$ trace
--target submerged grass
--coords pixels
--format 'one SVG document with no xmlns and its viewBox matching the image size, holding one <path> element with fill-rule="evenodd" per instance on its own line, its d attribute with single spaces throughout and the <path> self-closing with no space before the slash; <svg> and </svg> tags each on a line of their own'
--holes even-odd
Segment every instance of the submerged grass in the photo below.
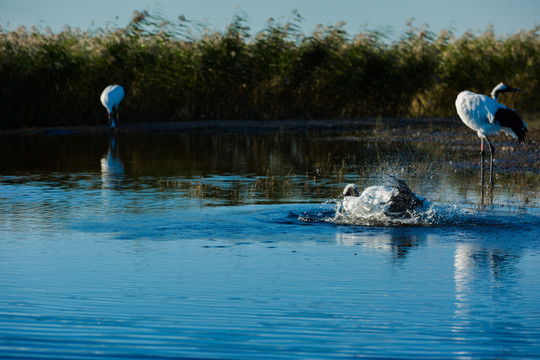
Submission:
<svg viewBox="0 0 540 360">
<path fill-rule="evenodd" d="M 521 177 L 497 176 L 495 188 L 486 188 L 483 202 L 481 198 L 481 189 L 476 177 L 477 173 L 469 171 L 452 173 L 445 173 L 443 169 L 433 170 L 426 175 L 420 176 L 414 173 L 407 173 L 408 169 L 390 173 L 384 168 L 373 168 L 370 173 L 373 177 L 367 178 L 362 175 L 349 175 L 340 181 L 336 175 L 319 176 L 315 174 L 299 175 L 294 174 L 286 175 L 279 174 L 249 178 L 244 177 L 222 181 L 202 177 L 190 181 L 185 179 L 180 180 L 162 179 L 158 181 L 158 185 L 166 189 L 180 189 L 186 197 L 199 201 L 205 205 L 228 205 L 295 202 L 302 201 L 328 202 L 332 203 L 341 199 L 341 193 L 345 184 L 353 182 L 364 188 L 369 186 L 385 184 L 389 174 L 405 180 L 416 193 L 427 198 L 430 202 L 452 204 L 458 196 L 462 205 L 468 204 L 474 208 L 484 208 L 487 204 L 503 208 L 528 208 L 530 213 L 539 208 L 538 175 L 528 173 Z"/>
<path fill-rule="evenodd" d="M 540 27 L 506 36 L 496 36 L 491 28 L 481 33 L 469 32 L 458 38 L 448 30 L 436 35 L 426 27 L 417 28 L 412 25 L 398 40 L 390 41 L 384 32 L 366 30 L 354 36 L 345 32 L 342 24 L 327 27 L 319 26 L 309 36 L 300 32 L 301 16 L 295 12 L 285 24 L 270 20 L 264 29 L 252 36 L 242 14 L 237 14 L 223 32 L 210 31 L 207 27 L 181 17 L 171 22 L 157 12 L 135 12 L 129 25 L 123 28 L 88 31 L 66 29 L 59 33 L 38 29 L 0 30 L 0 128 L 11 128 L 92 124 L 104 123 L 105 111 L 99 102 L 99 94 L 104 87 L 113 83 L 123 84 L 127 93 L 121 110 L 123 122 L 139 122 L 220 119 L 352 118 L 385 116 L 400 117 L 421 116 L 438 117 L 455 116 L 454 101 L 456 94 L 464 88 L 487 94 L 499 81 L 506 81 L 528 91 L 504 98 L 506 105 L 531 113 L 540 112 L 540 99 L 533 95 L 539 92 L 540 64 Z"/>
<path fill-rule="evenodd" d="M 355 183 L 361 188 L 388 183 L 389 175 L 402 179 L 419 195 L 427 197 L 430 202 L 452 204 L 456 198 L 462 199 L 462 206 L 467 204 L 474 208 L 482 209 L 487 205 L 517 209 L 524 208 L 535 213 L 539 207 L 539 178 L 536 172 L 515 172 L 495 171 L 495 188 L 485 187 L 485 194 L 482 200 L 479 173 L 478 169 L 459 152 L 438 151 L 433 143 L 431 151 L 423 152 L 423 156 L 411 153 L 396 157 L 392 154 L 382 154 L 380 160 L 374 163 L 345 165 L 345 160 L 338 164 L 328 158 L 302 169 L 290 167 L 288 171 L 261 170 L 261 174 L 255 174 L 239 177 L 216 178 L 212 176 L 203 176 L 193 179 L 182 179 L 178 180 L 163 178 L 158 181 L 159 187 L 179 189 L 188 197 L 199 201 L 205 205 L 229 205 L 263 203 L 278 203 L 304 201 L 332 202 L 339 201 L 344 187 L 348 183 Z"/>
</svg>

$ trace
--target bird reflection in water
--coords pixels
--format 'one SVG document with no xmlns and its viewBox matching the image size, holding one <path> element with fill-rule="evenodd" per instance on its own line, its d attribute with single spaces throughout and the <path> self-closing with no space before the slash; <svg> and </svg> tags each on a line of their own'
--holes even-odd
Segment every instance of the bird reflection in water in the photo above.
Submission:
<svg viewBox="0 0 540 360">
<path fill-rule="evenodd" d="M 123 182 L 124 176 L 124 165 L 120 158 L 118 154 L 117 142 L 116 138 L 112 136 L 109 141 L 109 145 L 107 153 L 101 158 L 101 169 L 102 185 L 102 189 L 120 189 Z"/>
<path fill-rule="evenodd" d="M 361 246 L 378 250 L 391 255 L 393 263 L 404 261 L 411 250 L 413 250 L 425 244 L 427 240 L 427 235 L 424 231 L 406 227 L 389 228 L 384 234 L 378 232 L 373 235 L 367 234 L 363 232 L 338 232 L 336 235 L 336 241 L 339 245 L 346 246 Z"/>
<path fill-rule="evenodd" d="M 453 330 L 457 332 L 463 330 L 479 313 L 490 314 L 494 317 L 498 314 L 496 310 L 504 309 L 513 299 L 516 293 L 513 287 L 515 283 L 514 277 L 517 272 L 517 264 L 520 258 L 519 253 L 509 248 L 494 246 L 485 246 L 469 243 L 458 244 L 454 256 L 454 273 L 456 305 L 454 316 L 457 322 Z M 477 298 L 484 296 L 481 309 L 473 298 Z"/>
</svg>

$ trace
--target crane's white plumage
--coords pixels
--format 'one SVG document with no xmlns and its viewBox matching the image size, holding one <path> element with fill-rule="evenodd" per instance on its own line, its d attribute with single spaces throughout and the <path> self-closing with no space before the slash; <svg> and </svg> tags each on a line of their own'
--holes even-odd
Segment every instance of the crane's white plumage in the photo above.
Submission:
<svg viewBox="0 0 540 360">
<path fill-rule="evenodd" d="M 517 139 L 523 138 L 525 130 L 519 128 L 527 128 L 526 123 L 521 120 L 514 111 L 501 104 L 494 99 L 484 95 L 474 93 L 470 91 L 463 91 L 456 97 L 456 107 L 458 114 L 466 126 L 477 132 L 479 138 L 486 138 L 489 136 L 496 135 L 501 131 Z M 512 123 L 510 113 L 516 114 Z"/>
<path fill-rule="evenodd" d="M 100 97 L 101 102 L 107 110 L 109 118 L 109 122 L 112 130 L 116 128 L 116 122 L 118 119 L 118 108 L 120 103 L 123 99 L 125 94 L 123 87 L 119 85 L 108 85 L 103 91 Z"/>
<path fill-rule="evenodd" d="M 354 196 L 345 196 L 345 197 L 342 203 L 342 209 L 347 212 L 362 214 L 382 215 L 387 211 L 390 205 L 390 200 L 396 192 L 395 188 L 387 186 L 372 186 L 365 189 L 360 195 Z"/>
<path fill-rule="evenodd" d="M 340 211 L 350 215 L 366 218 L 367 217 L 379 217 L 383 216 L 396 217 L 401 217 L 409 215 L 414 211 L 422 209 L 425 205 L 425 199 L 418 196 L 412 192 L 404 181 L 398 179 L 394 179 L 394 184 L 383 186 L 372 186 L 367 188 L 360 194 L 358 187 L 354 184 L 350 184 L 346 186 L 343 192 L 344 198 L 342 202 Z"/>
<path fill-rule="evenodd" d="M 486 140 L 490 148 L 491 159 L 490 174 L 490 180 L 493 184 L 492 176 L 493 156 L 493 149 L 488 137 L 499 134 L 501 131 L 523 143 L 527 129 L 527 125 L 517 114 L 513 109 L 508 108 L 497 101 L 499 94 L 505 92 L 522 91 L 504 83 L 500 83 L 492 90 L 491 97 L 469 91 L 462 91 L 456 98 L 455 105 L 459 116 L 465 125 L 475 131 L 481 140 L 482 164 L 481 162 L 482 180 L 483 183 L 483 162 L 484 152 L 483 141 Z"/>
</svg>

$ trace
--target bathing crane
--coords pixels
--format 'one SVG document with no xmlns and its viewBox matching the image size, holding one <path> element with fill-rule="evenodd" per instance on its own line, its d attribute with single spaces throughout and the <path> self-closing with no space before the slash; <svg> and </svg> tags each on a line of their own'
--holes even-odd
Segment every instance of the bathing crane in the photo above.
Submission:
<svg viewBox="0 0 540 360">
<path fill-rule="evenodd" d="M 124 97 L 125 93 L 123 87 L 119 85 L 108 85 L 103 91 L 100 97 L 101 102 L 107 110 L 109 119 L 109 125 L 113 131 L 116 127 L 116 123 L 119 119 L 118 108 L 120 103 Z"/>
<path fill-rule="evenodd" d="M 508 135 L 513 137 L 523 144 L 527 130 L 527 125 L 517 114 L 513 109 L 508 108 L 497 101 L 500 93 L 509 92 L 523 91 L 504 83 L 500 83 L 491 91 L 491 97 L 469 91 L 463 91 L 458 94 L 455 103 L 458 114 L 464 124 L 476 132 L 481 141 L 481 184 L 484 185 L 484 174 L 483 169 L 485 152 L 484 149 L 484 140 L 486 140 L 490 150 L 490 182 L 493 186 L 493 160 L 494 148 L 488 137 L 497 134 L 502 131 Z"/>
<path fill-rule="evenodd" d="M 373 186 L 366 188 L 361 194 L 356 184 L 349 184 L 344 188 L 343 193 L 344 199 L 341 205 L 341 211 L 348 212 L 352 211 L 364 215 L 372 215 L 383 214 L 389 217 L 396 218 L 400 218 L 410 216 L 411 212 L 421 209 L 429 203 L 425 199 L 414 194 L 403 180 L 390 176 L 391 181 L 388 185 L 382 186 Z"/>
</svg>

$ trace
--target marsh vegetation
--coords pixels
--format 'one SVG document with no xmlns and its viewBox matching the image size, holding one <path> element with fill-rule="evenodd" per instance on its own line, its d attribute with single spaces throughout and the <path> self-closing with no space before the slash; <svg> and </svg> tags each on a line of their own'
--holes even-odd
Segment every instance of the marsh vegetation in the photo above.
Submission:
<svg viewBox="0 0 540 360">
<path fill-rule="evenodd" d="M 101 124 L 105 115 L 99 101 L 99 92 L 110 83 L 121 83 L 126 89 L 126 98 L 122 105 L 122 121 L 127 122 L 145 122 L 214 119 L 275 119 L 397 117 L 456 117 L 453 102 L 457 93 L 465 88 L 487 94 L 497 82 L 506 81 L 528 91 L 523 94 L 505 97 L 504 103 L 525 113 L 540 111 L 539 89 L 540 67 L 540 27 L 500 37 L 490 28 L 483 32 L 469 32 L 457 37 L 450 30 L 435 34 L 427 26 L 417 27 L 410 23 L 407 32 L 393 38 L 383 31 L 365 29 L 357 34 L 348 34 L 341 24 L 318 27 L 308 34 L 300 32 L 302 17 L 295 11 L 287 22 L 269 20 L 264 29 L 254 33 L 247 25 L 244 14 L 239 12 L 224 31 L 212 31 L 207 26 L 181 17 L 171 22 L 158 12 L 135 12 L 130 24 L 123 28 L 114 27 L 84 31 L 67 28 L 57 34 L 42 28 L 0 29 L 0 128 Z"/>
</svg>

